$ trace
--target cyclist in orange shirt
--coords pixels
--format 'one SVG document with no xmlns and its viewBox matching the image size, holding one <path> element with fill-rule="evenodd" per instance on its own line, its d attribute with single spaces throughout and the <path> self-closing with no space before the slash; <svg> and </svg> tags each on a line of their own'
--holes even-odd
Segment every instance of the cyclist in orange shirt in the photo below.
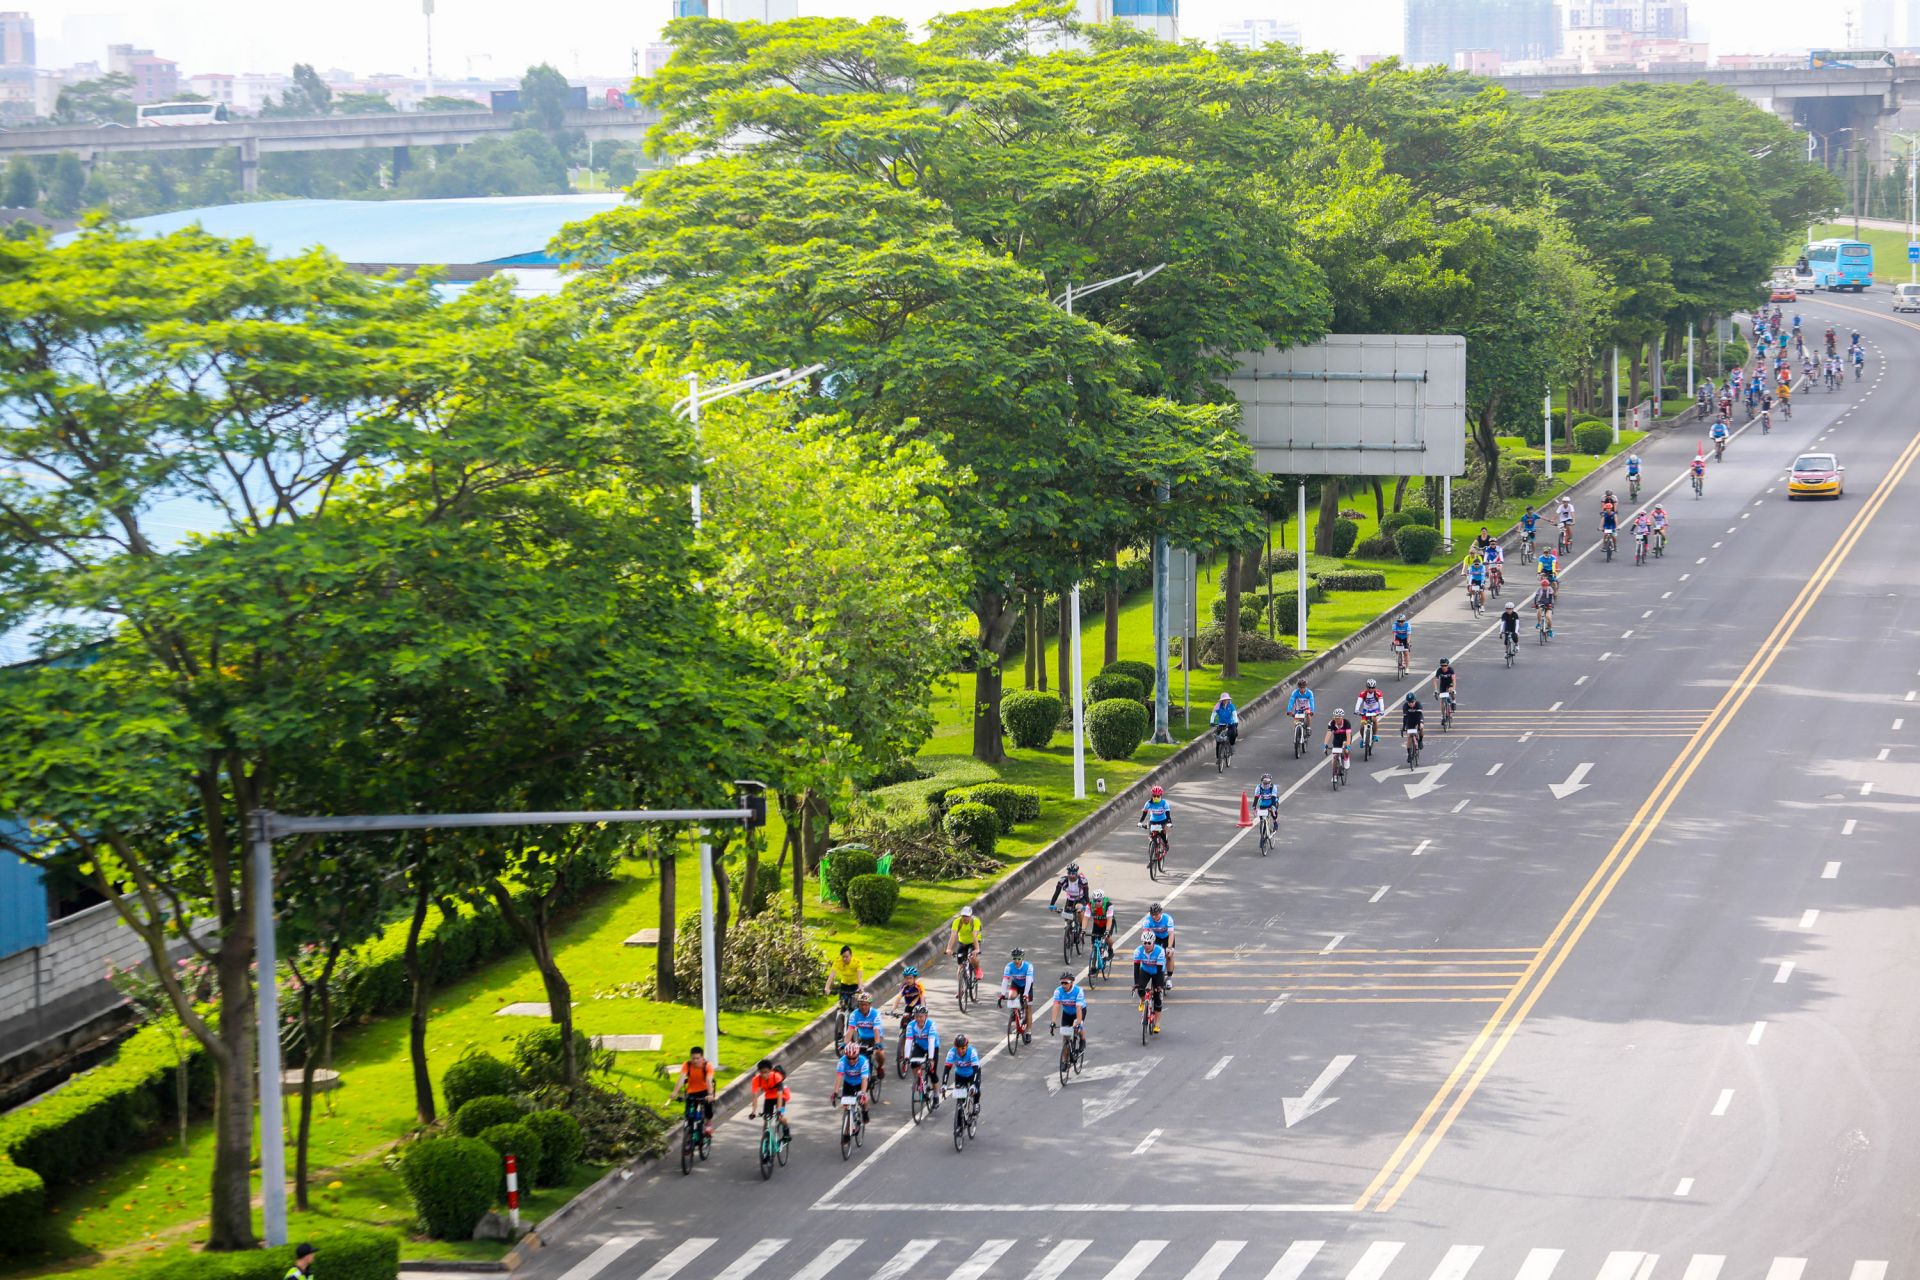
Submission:
<svg viewBox="0 0 1920 1280">
<path fill-rule="evenodd" d="M 763 1117 L 770 1116 L 777 1118 L 780 1126 L 782 1141 L 791 1141 L 791 1135 L 785 1117 L 785 1105 L 791 1098 L 791 1092 L 785 1085 L 786 1073 L 769 1059 L 761 1059 L 750 1081 L 751 1095 L 759 1101 L 758 1113 Z"/>
<path fill-rule="evenodd" d="M 699 1104 L 705 1125 L 705 1132 L 710 1136 L 712 1131 L 714 1084 L 714 1069 L 704 1056 L 704 1049 L 698 1045 L 691 1047 L 688 1059 L 682 1066 L 679 1079 L 669 1100 L 685 1096 L 690 1106 Z"/>
</svg>

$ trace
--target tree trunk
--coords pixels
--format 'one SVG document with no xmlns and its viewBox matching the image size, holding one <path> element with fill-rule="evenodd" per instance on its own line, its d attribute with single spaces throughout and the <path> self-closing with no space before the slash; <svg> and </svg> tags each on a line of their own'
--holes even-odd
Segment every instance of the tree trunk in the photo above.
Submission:
<svg viewBox="0 0 1920 1280">
<path fill-rule="evenodd" d="M 1392 501 L 1392 512 L 1397 513 L 1402 510 L 1405 494 L 1408 484 L 1409 477 L 1403 475 L 1397 478 Z"/>
<path fill-rule="evenodd" d="M 1024 688 L 1031 691 L 1037 687 L 1037 671 L 1043 664 L 1043 650 L 1040 641 L 1039 615 L 1034 603 L 1033 593 L 1029 590 L 1026 594 L 1023 612 L 1024 642 Z"/>
<path fill-rule="evenodd" d="M 660 848 L 659 857 L 658 905 L 659 909 L 658 942 L 656 949 L 655 1000 L 670 1003 L 678 996 L 674 968 L 677 864 L 672 844 L 669 840 Z M 799 880 L 796 876 L 796 913 L 800 903 Z"/>
<path fill-rule="evenodd" d="M 1369 477 L 1376 511 L 1376 522 L 1383 520 L 1386 513 L 1384 490 L 1379 476 Z"/>
<path fill-rule="evenodd" d="M 563 1083 L 570 1094 L 578 1088 L 579 1066 L 573 1032 L 571 987 L 554 958 L 551 941 L 551 903 L 562 894 L 564 882 L 563 874 L 557 874 L 547 892 L 531 896 L 528 907 L 524 910 L 516 904 L 509 889 L 498 879 L 488 881 L 487 889 L 503 918 L 525 944 L 542 978 L 550 1009 L 550 1020 L 560 1028 Z M 660 952 L 671 960 L 671 952 L 663 926 Z"/>
<path fill-rule="evenodd" d="M 1120 615 L 1119 549 L 1117 546 L 1109 560 L 1110 570 L 1105 583 L 1104 598 L 1103 667 L 1118 660 Z"/>
<path fill-rule="evenodd" d="M 252 1226 L 251 1167 L 255 1105 L 253 960 L 254 948 L 252 912 L 247 911 L 242 939 L 227 935 L 215 965 L 221 1012 L 217 1034 L 225 1052 L 216 1056 L 215 1143 L 210 1196 L 207 1247 L 212 1250 L 231 1251 L 254 1249 L 258 1242 Z M 278 1091 L 279 1080 L 261 1081 L 262 1088 Z"/>
<path fill-rule="evenodd" d="M 1499 398 L 1497 391 L 1490 398 L 1474 421 L 1474 432 L 1477 445 L 1483 457 L 1488 460 L 1476 506 L 1475 520 L 1485 520 L 1490 506 L 1491 498 L 1498 476 L 1496 423 Z"/>
<path fill-rule="evenodd" d="M 1237 678 L 1240 674 L 1238 652 L 1240 635 L 1241 565 L 1242 552 L 1237 548 L 1230 548 L 1227 553 L 1226 568 L 1224 576 L 1225 600 L 1225 631 L 1221 672 L 1223 679 Z"/>
<path fill-rule="evenodd" d="M 1072 639 L 1075 620 L 1072 604 L 1071 587 L 1061 590 L 1057 603 L 1058 639 L 1056 688 L 1064 704 L 1070 707 L 1072 700 Z"/>
<path fill-rule="evenodd" d="M 330 980 L 342 948 L 339 942 L 329 942 L 322 967 L 312 979 L 300 974 L 297 961 L 290 957 L 289 966 L 301 980 L 299 1011 L 303 1051 L 302 1056 L 294 1181 L 295 1207 L 302 1212 L 309 1210 L 309 1165 L 311 1125 L 316 1071 L 330 1055 L 331 1021 Z M 316 998 L 320 1005 L 319 1043 L 317 1047 L 313 1008 Z"/>
<path fill-rule="evenodd" d="M 1314 539 L 1314 554 L 1331 555 L 1333 528 L 1340 506 L 1341 488 L 1338 477 L 1322 477 L 1319 499 L 1318 519 Z"/>
<path fill-rule="evenodd" d="M 421 962 L 420 941 L 431 900 L 431 879 L 416 865 L 414 909 L 410 919 L 403 957 L 410 995 L 409 1047 L 417 1121 L 422 1126 L 432 1125 L 436 1118 L 435 1100 L 428 1064 L 426 1037 L 433 977 L 437 976 L 438 942 L 436 937 L 433 973 Z"/>
<path fill-rule="evenodd" d="M 978 652 L 975 676 L 975 705 L 973 713 L 973 755 L 984 763 L 997 764 L 1004 760 L 1003 732 L 999 709 L 1002 692 L 1002 661 L 1012 629 L 1019 619 L 1019 611 L 1008 607 L 1009 601 L 997 592 L 982 592 L 975 601 Z"/>
</svg>

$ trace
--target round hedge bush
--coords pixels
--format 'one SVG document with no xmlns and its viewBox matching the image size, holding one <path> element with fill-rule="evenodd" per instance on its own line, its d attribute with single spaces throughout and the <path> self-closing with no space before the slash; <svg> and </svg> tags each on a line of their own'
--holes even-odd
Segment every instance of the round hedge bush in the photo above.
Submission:
<svg viewBox="0 0 1920 1280">
<path fill-rule="evenodd" d="M 1358 537 L 1359 527 L 1355 521 L 1347 518 L 1337 518 L 1332 525 L 1330 552 L 1336 558 L 1347 556 L 1351 553 Z"/>
<path fill-rule="evenodd" d="M 532 1112 L 519 1122 L 536 1135 L 542 1145 L 542 1156 L 535 1176 L 538 1186 L 552 1186 L 565 1182 L 578 1162 L 584 1149 L 584 1132 L 573 1116 L 557 1109 Z"/>
<path fill-rule="evenodd" d="M 1524 498 L 1533 495 L 1539 485 L 1539 477 L 1531 470 L 1525 466 L 1515 465 L 1505 469 L 1503 476 L 1507 491 L 1513 497 Z"/>
<path fill-rule="evenodd" d="M 1289 591 L 1283 594 L 1276 594 L 1273 604 L 1274 629 L 1278 634 L 1298 637 L 1300 619 L 1296 607 L 1298 602 L 1296 592 Z M 1311 609 L 1316 600 L 1311 589 L 1308 594 L 1306 612 L 1310 615 Z"/>
<path fill-rule="evenodd" d="M 1396 546 L 1403 562 L 1410 564 L 1423 564 L 1429 562 L 1441 544 L 1442 534 L 1437 528 L 1421 525 L 1411 525 L 1401 528 L 1395 535 Z"/>
<path fill-rule="evenodd" d="M 1392 559 L 1397 557 L 1397 549 L 1394 543 L 1392 531 L 1384 533 L 1378 533 L 1356 544 L 1353 555 L 1357 558 L 1377 560 L 1382 559 Z"/>
<path fill-rule="evenodd" d="M 1400 528 L 1415 522 L 1411 514 L 1404 510 L 1389 513 L 1379 521 L 1379 534 L 1390 534 Z"/>
<path fill-rule="evenodd" d="M 1400 527 L 1406 527 L 1410 525 L 1418 525 L 1428 527 L 1436 527 L 1437 523 L 1435 512 L 1432 507 L 1424 504 L 1406 506 L 1401 513 L 1410 518 Z"/>
<path fill-rule="evenodd" d="M 400 1163 L 400 1173 L 423 1231 L 436 1239 L 469 1240 L 476 1222 L 492 1207 L 503 1173 L 503 1164 L 495 1150 L 482 1140 L 460 1137 L 446 1137 L 414 1143 L 406 1149 Z"/>
<path fill-rule="evenodd" d="M 1117 673 L 1101 673 L 1088 682 L 1088 699 L 1097 704 L 1111 700 L 1130 700 L 1137 703 L 1144 702 L 1146 691 L 1139 681 L 1128 675 Z"/>
<path fill-rule="evenodd" d="M 833 900 L 845 903 L 848 883 L 857 876 L 876 873 L 879 858 L 863 845 L 850 844 L 830 850 L 827 856 L 826 871 L 827 888 Z"/>
<path fill-rule="evenodd" d="M 963 802 L 949 807 L 943 820 L 943 829 L 954 840 L 987 855 L 991 855 L 1001 831 L 998 816 L 990 806 L 976 802 Z"/>
<path fill-rule="evenodd" d="M 1000 830 L 1004 833 L 1010 831 L 1020 822 L 1037 820 L 1040 814 L 1041 796 L 1037 787 L 991 782 L 953 789 L 947 795 L 952 803 L 967 802 L 983 803 L 993 808 L 1000 822 Z"/>
<path fill-rule="evenodd" d="M 1147 711 L 1140 701 L 1122 698 L 1096 702 L 1087 714 L 1087 735 L 1096 755 L 1103 759 L 1122 760 L 1130 758 L 1147 735 L 1150 725 Z"/>
<path fill-rule="evenodd" d="M 1242 629 L 1250 629 L 1259 626 L 1260 606 L 1250 593 L 1243 593 L 1240 613 Z M 1224 594 L 1215 598 L 1211 606 L 1211 621 L 1218 625 L 1225 625 L 1227 599 Z"/>
<path fill-rule="evenodd" d="M 899 899 L 899 885 L 892 877 L 875 874 L 857 876 L 848 883 L 847 900 L 855 917 L 863 926 L 885 926 L 890 920 Z"/>
<path fill-rule="evenodd" d="M 1027 749 L 1043 748 L 1049 745 L 1061 720 L 1063 700 L 1055 694 L 1028 690 L 1016 690 L 1004 694 L 1001 705 L 1001 718 L 1015 746 Z"/>
<path fill-rule="evenodd" d="M 1386 575 L 1380 571 L 1348 569 L 1332 573 L 1323 574 L 1318 580 L 1323 588 L 1330 591 L 1372 591 L 1386 589 Z"/>
<path fill-rule="evenodd" d="M 517 1158 L 517 1171 L 523 1184 L 531 1187 L 533 1173 L 539 1168 L 544 1156 L 544 1148 L 536 1132 L 528 1126 L 518 1122 L 492 1126 L 478 1135 L 479 1140 L 493 1149 L 500 1156 L 499 1191 L 505 1193 L 505 1156 L 512 1155 Z"/>
<path fill-rule="evenodd" d="M 504 1062 L 486 1053 L 473 1053 L 459 1059 L 443 1073 L 441 1084 L 448 1112 L 456 1114 L 465 1103 L 479 1097 L 507 1095 L 521 1091 L 524 1085 L 520 1075 Z"/>
<path fill-rule="evenodd" d="M 1156 673 L 1154 664 L 1142 661 L 1121 659 L 1106 664 L 1102 669 L 1101 674 L 1118 674 L 1130 676 L 1139 682 L 1143 690 L 1143 699 L 1151 697 L 1155 689 Z"/>
<path fill-rule="evenodd" d="M 1576 425 L 1574 432 L 1574 441 L 1576 449 L 1583 454 L 1596 455 L 1604 453 L 1612 444 L 1612 430 L 1609 424 L 1601 422 L 1589 422 Z"/>
<path fill-rule="evenodd" d="M 462 1137 L 477 1137 L 485 1130 L 497 1125 L 513 1123 L 522 1119 L 523 1110 L 512 1098 L 500 1095 L 490 1095 L 472 1099 L 461 1106 L 453 1117 L 453 1128 Z"/>
</svg>

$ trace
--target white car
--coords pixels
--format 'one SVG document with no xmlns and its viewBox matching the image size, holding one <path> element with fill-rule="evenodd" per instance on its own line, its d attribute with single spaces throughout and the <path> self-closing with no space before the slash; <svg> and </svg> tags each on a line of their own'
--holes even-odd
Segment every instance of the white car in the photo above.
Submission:
<svg viewBox="0 0 1920 1280">
<path fill-rule="evenodd" d="M 1892 309 L 1896 312 L 1909 311 L 1920 311 L 1920 284 L 1908 283 L 1896 284 L 1893 291 Z"/>
</svg>

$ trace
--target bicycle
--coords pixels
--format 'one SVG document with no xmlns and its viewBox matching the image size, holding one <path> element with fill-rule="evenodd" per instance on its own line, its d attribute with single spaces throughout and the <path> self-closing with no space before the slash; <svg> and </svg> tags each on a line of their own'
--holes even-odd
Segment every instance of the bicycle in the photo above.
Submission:
<svg viewBox="0 0 1920 1280">
<path fill-rule="evenodd" d="M 1109 976 L 1112 951 L 1111 945 L 1104 935 L 1095 934 L 1090 940 L 1089 979 L 1104 979 Z"/>
<path fill-rule="evenodd" d="M 1331 749 L 1330 784 L 1334 790 L 1339 790 L 1345 783 L 1349 750 L 1343 746 Z"/>
<path fill-rule="evenodd" d="M 846 1037 L 846 1031 L 849 1019 L 854 1010 L 856 988 L 842 989 L 838 994 L 838 1007 L 836 1013 L 834 1042 L 843 1043 Z"/>
<path fill-rule="evenodd" d="M 1521 544 L 1521 553 L 1520 558 L 1524 561 L 1531 561 L 1535 559 L 1536 535 L 1533 530 L 1524 531 Z"/>
<path fill-rule="evenodd" d="M 1558 548 L 1559 554 L 1563 557 L 1571 551 L 1573 540 L 1573 529 L 1571 521 L 1561 523 L 1560 527 Z"/>
<path fill-rule="evenodd" d="M 1412 728 L 1404 731 L 1407 756 L 1407 763 L 1409 770 L 1417 768 L 1419 755 L 1421 747 L 1421 736 L 1418 728 Z"/>
<path fill-rule="evenodd" d="M 1443 732 L 1449 731 L 1453 716 L 1453 708 L 1454 696 L 1450 690 L 1441 690 L 1438 695 L 1441 708 L 1441 727 Z"/>
<path fill-rule="evenodd" d="M 963 1150 L 965 1141 L 976 1136 L 980 1105 L 977 1085 L 970 1082 L 966 1085 L 964 1097 L 955 1104 L 953 1138 L 956 1152 Z M 951 1087 L 943 1087 L 943 1096 L 952 1093 Z"/>
<path fill-rule="evenodd" d="M 1229 725 L 1217 725 L 1214 732 L 1214 750 L 1217 774 L 1222 773 L 1229 766 L 1233 749 Z"/>
<path fill-rule="evenodd" d="M 841 1096 L 840 1103 L 843 1113 L 843 1119 L 840 1140 L 840 1149 L 844 1161 L 850 1159 L 851 1150 L 857 1146 L 863 1145 L 863 1136 L 866 1123 L 861 1097 L 856 1096 Z"/>
<path fill-rule="evenodd" d="M 1617 535 L 1614 530 L 1608 529 L 1603 532 L 1602 544 L 1603 554 L 1606 561 L 1610 562 L 1614 555 L 1617 544 Z"/>
<path fill-rule="evenodd" d="M 1637 501 L 1641 487 L 1641 477 L 1637 473 L 1629 475 L 1628 479 L 1630 492 L 1630 501 Z"/>
<path fill-rule="evenodd" d="M 1258 826 L 1258 845 L 1260 854 L 1264 857 L 1269 855 L 1274 841 L 1274 835 L 1277 828 L 1277 811 L 1269 808 L 1262 808 L 1259 813 Z"/>
<path fill-rule="evenodd" d="M 1167 851 L 1166 823 L 1153 823 L 1148 826 L 1149 839 L 1148 864 L 1150 878 L 1157 881 L 1165 874 L 1164 861 Z"/>
<path fill-rule="evenodd" d="M 688 1099 L 686 1107 L 680 1161 L 683 1176 L 692 1173 L 696 1154 L 701 1162 L 705 1162 L 709 1157 L 712 1139 L 706 1129 L 703 1105 L 698 1099 Z"/>
<path fill-rule="evenodd" d="M 1769 435 L 1771 428 L 1771 412 L 1763 410 L 1760 416 L 1763 436 Z"/>
<path fill-rule="evenodd" d="M 783 1167 L 787 1164 L 789 1148 L 791 1144 L 791 1132 L 781 1111 L 777 1130 L 774 1124 L 775 1114 L 763 1115 L 763 1130 L 759 1151 L 759 1166 L 763 1180 L 770 1180 L 776 1162 Z"/>
<path fill-rule="evenodd" d="M 867 1059 L 869 1066 L 869 1094 L 873 1102 L 877 1104 L 885 1077 L 884 1064 L 884 1047 L 877 1039 L 873 1045 L 860 1044 L 860 1054 Z"/>
<path fill-rule="evenodd" d="M 1145 988 L 1136 988 L 1135 994 L 1140 998 L 1141 1024 L 1141 1042 L 1143 1046 L 1148 1043 L 1157 1025 L 1159 1011 L 1154 1005 L 1154 993 L 1151 980 Z"/>
<path fill-rule="evenodd" d="M 1653 545 L 1653 554 L 1655 558 L 1662 558 L 1666 547 L 1667 537 L 1665 528 L 1654 530 Z"/>
<path fill-rule="evenodd" d="M 912 1123 L 917 1124 L 932 1114 L 935 1104 L 931 1066 L 925 1057 L 916 1057 L 911 1061 L 912 1079 L 910 1094 L 910 1112 Z"/>
<path fill-rule="evenodd" d="M 1723 461 L 1726 446 L 1726 442 L 1724 438 L 1715 440 L 1715 462 Z"/>
<path fill-rule="evenodd" d="M 1009 1010 L 1006 1035 L 1007 1051 L 1010 1058 L 1016 1056 L 1022 1043 L 1030 1043 L 1030 1022 L 1025 999 L 1016 997 L 1013 1007 Z"/>
<path fill-rule="evenodd" d="M 1084 948 L 1084 933 L 1081 925 L 1078 908 L 1064 910 L 1065 922 L 1063 932 L 1063 962 L 1071 964 L 1073 957 Z M 1062 910 L 1056 906 L 1053 910 Z"/>
<path fill-rule="evenodd" d="M 1516 633 L 1503 631 L 1503 642 L 1505 665 L 1509 668 L 1513 667 L 1515 663 L 1518 649 L 1518 641 Z"/>
<path fill-rule="evenodd" d="M 1476 619 L 1482 615 L 1484 603 L 1484 584 L 1469 582 L 1466 587 L 1469 606 Z"/>
<path fill-rule="evenodd" d="M 1410 644 L 1396 640 L 1390 645 L 1396 656 L 1397 678 L 1405 678 L 1409 671 L 1410 657 Z M 1304 732 L 1301 739 L 1304 746 Z"/>
<path fill-rule="evenodd" d="M 1376 717 L 1368 715 L 1361 718 L 1360 737 L 1364 760 L 1370 762 L 1373 755 L 1373 750 L 1377 736 Z"/>
<path fill-rule="evenodd" d="M 1070 1075 L 1079 1075 L 1084 1065 L 1085 1044 L 1084 1033 L 1080 1027 L 1070 1027 L 1070 1033 L 1063 1037 L 1058 1065 L 1058 1077 L 1062 1086 L 1067 1083 Z M 1050 1024 L 1050 1035 L 1058 1034 L 1058 1026 Z"/>
<path fill-rule="evenodd" d="M 1648 535 L 1640 532 L 1636 537 L 1635 565 L 1640 566 L 1645 564 L 1648 557 Z"/>
<path fill-rule="evenodd" d="M 1696 499 L 1703 497 L 1704 485 L 1704 477 L 1696 472 L 1691 475 L 1691 480 L 1693 492 Z"/>
<path fill-rule="evenodd" d="M 965 1014 L 970 1004 L 978 1002 L 977 979 L 969 952 L 963 950 L 958 957 L 956 983 L 956 999 L 961 1012 Z"/>
<path fill-rule="evenodd" d="M 1309 714 L 1303 710 L 1292 712 L 1295 725 L 1293 744 L 1295 759 L 1300 758 L 1306 750 L 1308 735 Z"/>
</svg>

